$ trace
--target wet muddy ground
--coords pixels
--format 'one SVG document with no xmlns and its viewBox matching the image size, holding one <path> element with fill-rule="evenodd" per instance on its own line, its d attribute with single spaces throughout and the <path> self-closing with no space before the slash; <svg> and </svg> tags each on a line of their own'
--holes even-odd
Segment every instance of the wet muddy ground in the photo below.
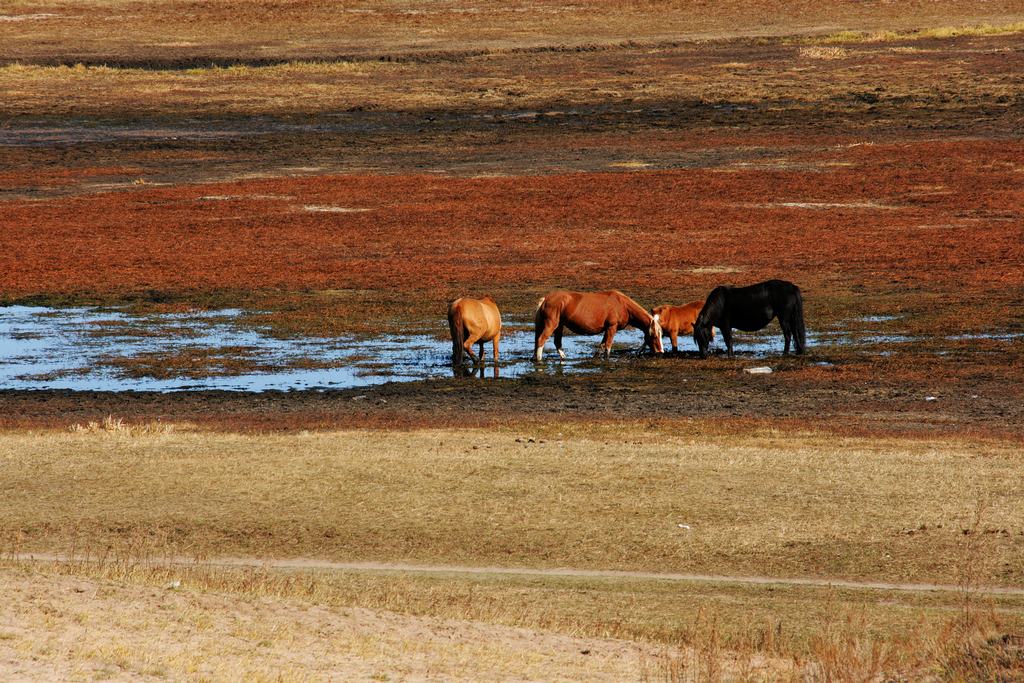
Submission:
<svg viewBox="0 0 1024 683">
<path fill-rule="evenodd" d="M 4 427 L 52 426 L 62 428 L 115 416 L 130 421 L 190 422 L 205 428 L 252 431 L 352 428 L 408 428 L 440 425 L 509 427 L 596 421 L 648 421 L 652 424 L 687 425 L 713 423 L 720 429 L 747 425 L 823 429 L 843 433 L 1022 438 L 1024 396 L 978 363 L 954 376 L 904 379 L 850 377 L 840 359 L 771 360 L 772 375 L 749 375 L 743 369 L 767 364 L 763 358 L 741 356 L 733 360 L 717 357 L 702 362 L 689 355 L 659 359 L 620 357 L 599 364 L 599 372 L 576 374 L 560 372 L 554 363 L 549 371 L 530 373 L 518 379 L 493 379 L 489 369 L 480 377 L 419 380 L 344 390 L 264 391 L 99 392 L 60 390 L 0 390 Z M 917 364 L 912 356 L 890 367 L 876 367 L 874 371 L 896 373 L 902 363 Z"/>
<path fill-rule="evenodd" d="M 812 426 L 853 433 L 943 433 L 1024 438 L 1024 392 L 1005 378 L 1020 369 L 1021 335 L 948 335 L 929 344 L 917 336 L 887 332 L 899 319 L 884 315 L 848 322 L 849 328 L 811 331 L 807 355 L 783 357 L 778 333 L 737 335 L 737 357 L 726 359 L 719 340 L 712 358 L 701 361 L 687 339 L 679 352 L 656 357 L 636 353 L 641 336 L 635 330 L 622 334 L 611 359 L 594 358 L 594 338 L 566 337 L 567 361 L 549 358 L 537 365 L 529 357 L 531 333 L 523 322 L 511 322 L 498 372 L 491 362 L 453 374 L 448 343 L 439 333 L 390 338 L 280 339 L 239 326 L 239 311 L 139 316 L 107 310 L 14 307 L 0 310 L 0 424 L 7 426 L 69 426 L 116 416 L 132 421 L 186 421 L 217 429 L 286 429 L 539 424 L 582 420 L 675 422 L 681 420 L 715 420 L 722 423 Z M 749 370 L 768 367 L 770 374 L 751 374 Z"/>
</svg>

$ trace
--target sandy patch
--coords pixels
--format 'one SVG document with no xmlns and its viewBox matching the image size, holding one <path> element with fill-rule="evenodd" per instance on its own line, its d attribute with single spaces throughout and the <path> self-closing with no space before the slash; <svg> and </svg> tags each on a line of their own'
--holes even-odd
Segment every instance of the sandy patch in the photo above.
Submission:
<svg viewBox="0 0 1024 683">
<path fill-rule="evenodd" d="M 30 14 L 10 15 L 0 15 L 0 22 L 11 22 L 34 21 L 44 20 L 58 17 L 61 15 L 50 13 L 34 13 Z"/>
<path fill-rule="evenodd" d="M 218 201 L 241 200 L 289 200 L 295 197 L 288 195 L 261 194 L 240 194 L 236 195 L 207 195 L 197 198 L 202 201 Z"/>
<path fill-rule="evenodd" d="M 372 209 L 362 208 L 348 207 L 328 205 L 304 205 L 302 208 L 303 211 L 311 212 L 334 213 L 356 213 L 369 211 Z"/>
<path fill-rule="evenodd" d="M 8 608 L 0 613 L 0 680 L 63 680 L 101 677 L 107 680 L 191 679 L 218 680 L 569 680 L 605 681 L 638 680 L 642 658 L 655 656 L 655 649 L 624 641 L 574 638 L 545 632 L 461 621 L 416 617 L 359 608 L 323 607 L 290 599 L 254 597 L 196 591 L 176 580 L 160 588 L 9 570 L 0 570 L 0 582 Z"/>
</svg>

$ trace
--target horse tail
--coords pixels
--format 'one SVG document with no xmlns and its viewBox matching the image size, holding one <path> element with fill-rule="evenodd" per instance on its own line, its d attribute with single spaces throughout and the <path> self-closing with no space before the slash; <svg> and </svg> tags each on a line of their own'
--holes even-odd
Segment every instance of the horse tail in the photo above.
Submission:
<svg viewBox="0 0 1024 683">
<path fill-rule="evenodd" d="M 793 313 L 793 323 L 792 328 L 798 343 L 797 349 L 800 353 L 804 350 L 806 343 L 806 331 L 804 318 L 802 294 L 798 286 L 794 286 L 795 302 Z"/>
<path fill-rule="evenodd" d="M 544 307 L 547 297 L 543 297 L 536 303 L 534 318 L 535 327 L 538 333 L 543 328 L 546 316 L 544 311 Z"/>
<path fill-rule="evenodd" d="M 449 308 L 448 317 L 453 346 L 452 351 L 452 364 L 454 368 L 462 365 L 464 360 L 464 344 L 465 340 L 464 326 L 461 308 L 453 303 Z"/>
</svg>

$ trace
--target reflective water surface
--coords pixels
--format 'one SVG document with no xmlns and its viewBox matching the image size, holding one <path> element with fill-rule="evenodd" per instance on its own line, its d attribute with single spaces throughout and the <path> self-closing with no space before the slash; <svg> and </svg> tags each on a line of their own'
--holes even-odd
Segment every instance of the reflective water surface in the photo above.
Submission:
<svg viewBox="0 0 1024 683">
<path fill-rule="evenodd" d="M 361 387 L 389 382 L 451 377 L 451 345 L 444 322 L 439 320 L 437 334 L 382 335 L 378 337 L 282 338 L 240 324 L 241 311 L 230 309 L 140 316 L 109 309 L 0 306 L 0 389 L 64 389 L 106 391 L 173 391 L 207 389 L 247 391 Z M 594 359 L 599 337 L 565 336 L 566 361 L 559 361 L 549 340 L 544 363 L 537 365 L 532 360 L 533 333 L 527 321 L 507 318 L 498 373 L 501 378 L 515 378 L 534 373 L 580 373 L 601 371 L 606 362 Z M 866 331 L 831 330 L 808 334 L 808 347 L 900 345 L 921 340 L 917 337 L 875 329 Z M 735 332 L 734 345 L 738 353 L 759 357 L 781 354 L 783 342 L 776 324 L 757 334 Z M 618 333 L 611 364 L 634 353 L 643 339 L 638 330 L 625 330 Z M 1013 339 L 1021 333 L 997 335 L 960 335 L 949 339 Z M 894 319 L 889 316 L 877 316 L 856 321 L 876 323 L 871 327 L 883 328 Z M 691 338 L 680 338 L 680 351 L 695 351 Z M 488 360 L 485 376 L 495 376 L 493 364 Z M 724 349 L 718 334 L 711 348 Z M 486 344 L 486 354 L 489 360 L 492 346 Z"/>
</svg>

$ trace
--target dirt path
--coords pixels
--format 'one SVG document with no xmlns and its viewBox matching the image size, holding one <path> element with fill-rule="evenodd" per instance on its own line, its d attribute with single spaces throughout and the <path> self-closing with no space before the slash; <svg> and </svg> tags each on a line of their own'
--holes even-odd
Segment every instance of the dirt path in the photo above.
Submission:
<svg viewBox="0 0 1024 683">
<path fill-rule="evenodd" d="M 486 575 L 491 574 L 518 576 L 566 577 L 606 579 L 633 579 L 728 584 L 801 586 L 872 590 L 919 592 L 958 592 L 964 590 L 963 586 L 950 584 L 856 581 L 824 577 L 796 577 L 740 576 L 612 570 L 595 570 L 568 568 L 539 568 L 418 564 L 367 562 L 339 562 L 309 558 L 275 559 L 245 558 L 218 558 L 199 563 L 207 566 L 222 567 L 256 567 L 283 570 L 316 570 L 327 571 Z M 66 555 L 46 553 L 20 553 L 4 558 L 16 561 L 58 562 L 79 561 L 98 561 L 91 558 L 73 558 Z M 972 592 L 993 595 L 1024 596 L 1024 587 L 972 586 Z M 160 558 L 157 562 L 185 565 L 193 564 L 197 561 L 184 558 Z"/>
</svg>

